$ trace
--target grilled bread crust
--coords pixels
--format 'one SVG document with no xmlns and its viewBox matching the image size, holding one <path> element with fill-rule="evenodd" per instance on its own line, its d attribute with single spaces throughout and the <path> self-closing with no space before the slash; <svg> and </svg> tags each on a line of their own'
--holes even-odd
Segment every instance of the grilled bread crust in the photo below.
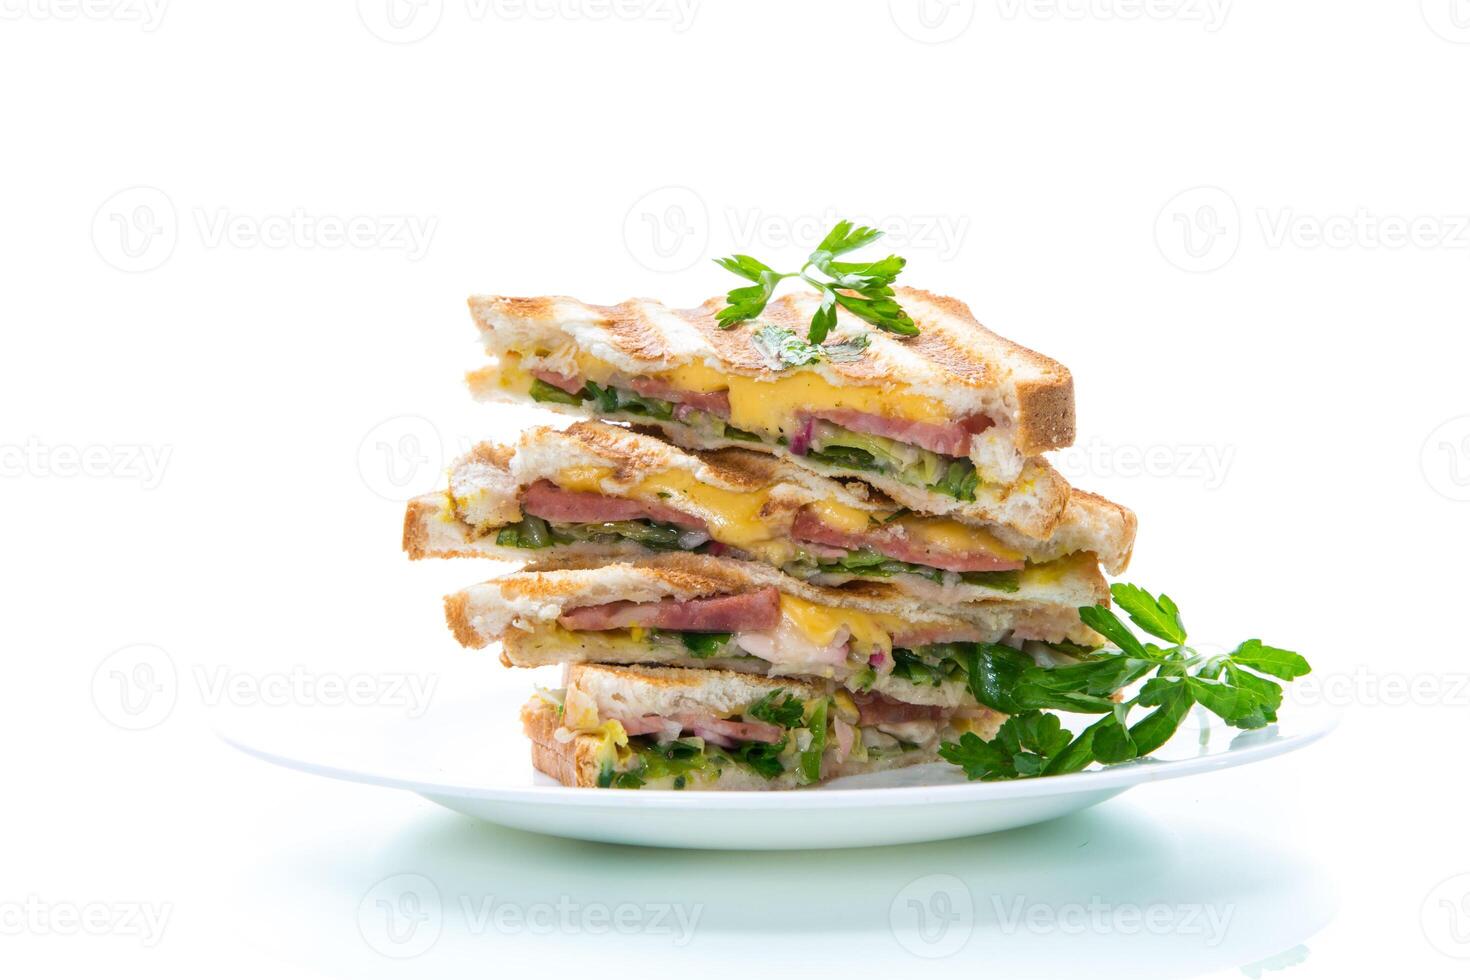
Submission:
<svg viewBox="0 0 1470 980">
<path fill-rule="evenodd" d="M 533 697 L 521 710 L 520 716 L 524 730 L 531 742 L 533 764 L 536 769 L 568 787 L 597 788 L 601 766 L 600 761 L 601 738 L 579 734 L 561 742 L 554 736 L 560 724 L 556 708 L 539 697 Z M 770 780 L 738 767 L 727 766 L 716 780 L 691 780 L 688 789 L 706 791 L 757 791 L 798 789 L 796 772 L 788 772 Z M 899 756 L 866 762 L 850 760 L 842 765 L 837 775 L 854 775 L 939 761 L 938 752 L 916 748 Z M 685 673 L 700 674 L 709 672 L 692 670 Z"/>
<path fill-rule="evenodd" d="M 777 457 L 740 448 L 688 452 L 650 435 L 601 422 L 579 422 L 562 431 L 544 426 L 525 431 L 514 451 L 483 443 L 451 468 L 451 495 L 431 494 L 411 500 L 405 519 L 403 546 L 412 558 L 476 555 L 517 560 L 526 557 L 522 549 L 496 547 L 491 536 L 479 536 L 458 512 L 469 511 L 476 522 L 494 518 L 503 524 L 520 520 L 519 493 L 538 479 L 553 480 L 568 466 L 594 467 L 609 471 L 602 484 L 604 492 L 617 497 L 652 475 L 683 469 L 703 484 L 740 493 L 774 487 L 767 506 L 790 517 L 805 504 L 828 500 L 865 511 L 894 510 L 900 504 L 858 479 L 827 477 Z M 1076 552 L 1091 552 L 1115 575 L 1127 567 L 1136 531 L 1136 519 L 1130 510 L 1096 495 L 1073 489 L 1061 518 L 1048 538 L 1033 537 L 1004 524 L 967 521 L 984 527 L 1005 544 L 1035 561 L 1050 561 Z M 571 545 L 554 549 L 553 554 L 633 556 L 644 552 L 640 547 Z M 700 510 L 696 502 L 685 501 L 686 510 L 708 522 L 712 515 Z"/>
<path fill-rule="evenodd" d="M 1090 635 L 1076 621 L 1076 605 L 1107 602 L 1106 589 L 1088 579 L 1073 597 L 1085 600 L 1067 603 L 980 602 L 940 607 L 888 582 L 855 581 L 838 588 L 804 583 L 763 564 L 676 551 L 630 562 L 575 564 L 564 561 L 546 565 L 534 565 L 446 596 L 445 618 L 456 639 L 466 647 L 480 649 L 492 642 L 549 626 L 570 609 L 619 601 L 653 602 L 668 598 L 683 600 L 746 592 L 771 586 L 786 594 L 828 606 L 896 616 L 910 624 L 939 628 L 978 627 L 998 634 L 1021 627 L 1049 638 Z"/>
<path fill-rule="evenodd" d="M 894 294 L 919 327 L 919 335 L 905 339 L 873 328 L 839 307 L 832 339 L 867 334 L 870 344 L 865 356 L 851 361 L 823 362 L 819 369 L 832 383 L 854 385 L 889 384 L 901 377 L 906 386 L 955 407 L 959 416 L 979 408 L 1014 425 L 1017 450 L 1027 457 L 1070 445 L 1076 434 L 1072 377 L 1062 364 L 997 335 L 980 324 L 962 301 L 902 286 Z M 543 343 L 557 334 L 624 370 L 641 373 L 699 361 L 732 373 L 758 377 L 769 372 L 768 356 L 753 343 L 751 329 L 721 330 L 715 315 L 726 304 L 723 297 L 712 298 L 694 309 L 676 310 L 650 299 L 633 299 L 611 306 L 596 306 L 563 296 L 527 297 L 473 296 L 469 308 L 488 348 L 500 353 L 522 347 L 525 339 Z M 811 291 L 775 297 L 759 318 L 803 336 L 821 297 Z"/>
</svg>

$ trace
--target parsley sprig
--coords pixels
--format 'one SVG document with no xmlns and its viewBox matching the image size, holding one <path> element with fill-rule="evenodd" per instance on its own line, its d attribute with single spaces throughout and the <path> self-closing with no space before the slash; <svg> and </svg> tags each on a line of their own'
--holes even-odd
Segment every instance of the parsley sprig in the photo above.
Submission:
<svg viewBox="0 0 1470 980">
<path fill-rule="evenodd" d="M 894 298 L 892 285 L 905 266 L 905 260 L 894 254 L 873 262 L 840 262 L 837 257 L 859 249 L 882 237 L 881 231 L 844 220 L 838 222 L 797 272 L 778 272 L 749 255 L 737 254 L 716 260 L 719 265 L 755 285 L 734 288 L 727 293 L 727 306 L 715 314 L 722 330 L 760 316 L 782 279 L 799 278 L 820 292 L 822 300 L 809 325 L 808 342 L 819 345 L 836 324 L 838 306 L 882 330 L 905 336 L 918 335 L 919 329 Z"/>
<path fill-rule="evenodd" d="M 1078 612 L 1085 623 L 1117 647 L 1091 653 L 1074 663 L 1050 668 L 1038 666 L 1029 656 L 1001 644 L 979 644 L 967 654 L 968 687 L 980 703 L 1010 716 L 989 743 L 970 732 L 941 746 L 940 756 L 964 769 L 970 779 L 995 780 L 1055 775 L 1080 771 L 1094 763 L 1115 764 L 1147 756 L 1166 743 L 1196 703 L 1236 729 L 1257 729 L 1276 721 L 1284 690 L 1273 678 L 1289 682 L 1310 672 L 1310 664 L 1298 654 L 1248 639 L 1227 655 L 1204 656 L 1186 645 L 1187 635 L 1177 605 L 1164 593 L 1156 597 L 1136 585 L 1114 584 L 1112 598 L 1138 629 L 1168 645 L 1140 639 L 1113 611 L 1101 606 L 1082 607 Z M 1101 715 L 1100 719 L 1074 736 L 1051 711 Z M 1115 700 L 1112 695 L 1140 681 L 1145 681 L 1133 698 Z M 1152 709 L 1130 724 L 1133 709 Z"/>
</svg>

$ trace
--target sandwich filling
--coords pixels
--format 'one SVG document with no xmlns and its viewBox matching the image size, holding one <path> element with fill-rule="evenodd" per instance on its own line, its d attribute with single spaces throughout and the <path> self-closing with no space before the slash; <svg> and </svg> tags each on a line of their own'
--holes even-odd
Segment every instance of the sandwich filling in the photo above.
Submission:
<svg viewBox="0 0 1470 980">
<path fill-rule="evenodd" d="M 597 416 L 651 421 L 689 429 L 707 441 L 734 440 L 784 448 L 792 454 L 841 469 L 882 474 L 906 484 L 972 502 L 981 476 L 971 458 L 977 436 L 996 426 L 985 414 L 956 418 L 944 403 L 920 394 L 880 386 L 834 385 L 814 370 L 796 369 L 768 379 L 726 374 L 700 364 L 685 365 L 659 375 L 632 376 L 579 351 L 537 352 L 527 357 L 513 352 L 501 356 L 499 385 L 541 402 L 585 406 Z"/>
<path fill-rule="evenodd" d="M 618 601 L 564 610 L 553 626 L 541 627 L 529 644 L 594 650 L 609 662 L 688 663 L 776 675 L 818 677 L 835 681 L 857 698 L 897 695 L 908 709 L 936 703 L 964 703 L 974 654 L 991 639 L 981 628 L 958 620 L 910 622 L 893 615 L 826 606 L 768 587 L 745 592 L 685 600 L 670 598 L 655 602 Z M 1013 630 L 1003 638 L 1007 645 L 1043 656 L 1085 654 L 1088 649 L 1065 641 L 1051 642 Z M 926 696 L 924 688 L 940 688 Z"/>
<path fill-rule="evenodd" d="M 732 713 L 723 715 L 695 706 L 669 714 L 645 713 L 621 698 L 597 698 L 577 688 L 539 693 L 545 709 L 557 711 L 561 722 L 556 738 L 587 736 L 599 739 L 599 787 L 676 789 L 695 788 L 717 780 L 730 768 L 742 769 L 769 781 L 789 775 L 797 785 L 809 785 L 842 773 L 846 768 L 936 749 L 941 739 L 950 739 L 967 730 L 990 735 L 1001 716 L 981 707 L 946 708 L 905 704 L 876 695 L 853 695 L 841 690 L 822 695 L 802 686 L 794 691 L 774 688 Z"/>
<path fill-rule="evenodd" d="M 509 525 L 475 528 L 477 534 L 495 533 L 497 545 L 531 550 L 583 542 L 606 544 L 630 541 L 650 550 L 677 550 L 762 560 L 799 579 L 834 585 L 848 580 L 917 577 L 944 587 L 974 586 L 1002 593 L 1018 593 L 1024 581 L 1053 581 L 1071 565 L 1071 557 L 1035 563 L 985 530 L 948 518 L 918 514 L 902 508 L 867 510 L 831 501 L 806 504 L 796 511 L 772 503 L 772 486 L 739 492 L 699 482 L 688 470 L 676 469 L 655 474 L 613 496 L 602 491 L 613 470 L 599 467 L 567 467 L 552 480 L 539 479 L 520 493 L 521 520 Z M 1075 560 L 1092 564 L 1096 558 L 1086 554 Z M 451 503 L 458 513 L 468 510 L 458 500 Z"/>
</svg>

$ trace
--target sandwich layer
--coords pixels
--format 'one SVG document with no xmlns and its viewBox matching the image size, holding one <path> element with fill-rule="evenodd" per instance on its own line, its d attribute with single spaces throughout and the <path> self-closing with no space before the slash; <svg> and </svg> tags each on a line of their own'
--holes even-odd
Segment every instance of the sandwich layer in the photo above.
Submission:
<svg viewBox="0 0 1470 980">
<path fill-rule="evenodd" d="M 403 543 L 411 557 L 481 555 L 514 559 L 592 561 L 681 549 L 764 561 L 797 578 L 832 586 L 859 579 L 891 581 L 919 598 L 943 604 L 998 599 L 1080 605 L 1104 587 L 1096 565 L 1100 557 L 1114 573 L 1127 566 L 1136 525 L 1132 512 L 1097 496 L 1075 492 L 1061 523 L 1048 539 L 1033 539 L 1002 525 L 978 525 L 906 510 L 859 481 L 829 479 L 767 455 L 738 449 L 690 453 L 646 435 L 602 423 L 579 423 L 562 432 L 543 427 L 526 432 L 515 451 L 483 444 L 452 466 L 448 493 L 427 495 L 409 503 Z"/>
<path fill-rule="evenodd" d="M 471 375 L 471 388 L 482 398 L 534 399 L 558 410 L 657 425 L 682 444 L 702 449 L 738 445 L 791 456 L 824 471 L 858 470 L 898 489 L 883 489 L 901 502 L 900 492 L 958 510 L 968 503 L 993 510 L 1008 501 L 1004 488 L 1021 481 L 1026 487 L 1013 510 L 1031 509 L 1032 528 L 1043 528 L 1063 506 L 1065 482 L 1046 464 L 1030 460 L 1045 451 L 1069 445 L 1074 435 L 1072 381 L 1065 367 L 986 331 L 958 301 L 903 288 L 897 295 L 922 332 L 902 341 L 840 311 L 829 343 L 839 346 L 866 337 L 867 348 L 843 357 L 822 356 L 803 364 L 783 363 L 768 342 L 771 327 L 804 337 L 818 295 L 792 294 L 772 301 L 759 322 L 721 331 L 714 315 L 723 302 L 715 299 L 694 310 L 677 311 L 643 299 L 601 308 L 563 297 L 473 297 L 469 304 L 486 346 L 497 359 L 491 368 Z"/>
<path fill-rule="evenodd" d="M 791 789 L 842 776 L 935 761 L 939 743 L 969 730 L 990 739 L 1004 719 L 998 713 L 977 707 L 948 709 L 898 704 L 876 695 L 854 697 L 829 685 L 770 680 L 712 669 L 627 668 L 586 665 L 567 668 L 564 691 L 537 694 L 521 711 L 536 767 L 566 785 L 623 788 L 754 790 Z"/>
<path fill-rule="evenodd" d="M 855 582 L 839 590 L 800 582 L 761 564 L 680 553 L 598 567 L 530 568 L 446 596 L 446 617 L 459 642 L 474 649 L 503 640 L 501 658 L 509 666 L 533 667 L 553 663 L 715 665 L 741 674 L 827 679 L 858 693 L 875 692 L 907 703 L 954 706 L 968 701 L 967 656 L 980 644 L 1003 642 L 1021 649 L 1031 642 L 1064 653 L 1100 646 L 1100 638 L 1080 622 L 1075 607 L 1013 603 L 976 603 L 941 611 L 887 583 Z M 1080 604 L 1107 601 L 1105 591 Z"/>
</svg>

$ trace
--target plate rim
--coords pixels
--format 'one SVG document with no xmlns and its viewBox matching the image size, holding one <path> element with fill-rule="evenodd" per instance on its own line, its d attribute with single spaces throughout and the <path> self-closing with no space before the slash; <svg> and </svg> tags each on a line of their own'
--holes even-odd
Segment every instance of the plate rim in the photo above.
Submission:
<svg viewBox="0 0 1470 980">
<path fill-rule="evenodd" d="M 1342 720 L 1339 712 L 1297 708 L 1292 721 L 1305 719 L 1316 723 L 1260 743 L 1182 759 L 1148 759 L 1059 776 L 991 782 L 980 781 L 910 786 L 866 787 L 827 786 L 817 791 L 695 791 L 569 787 L 558 785 L 502 786 L 468 786 L 365 771 L 300 758 L 265 748 L 214 724 L 216 738 L 244 754 L 290 769 L 346 781 L 444 797 L 624 809 L 817 809 L 978 803 L 1118 789 L 1228 769 L 1284 755 L 1316 743 L 1336 729 Z M 1256 732 L 1269 733 L 1278 726 L 1274 724 Z M 1246 733 L 1220 725 L 1220 731 Z"/>
</svg>

